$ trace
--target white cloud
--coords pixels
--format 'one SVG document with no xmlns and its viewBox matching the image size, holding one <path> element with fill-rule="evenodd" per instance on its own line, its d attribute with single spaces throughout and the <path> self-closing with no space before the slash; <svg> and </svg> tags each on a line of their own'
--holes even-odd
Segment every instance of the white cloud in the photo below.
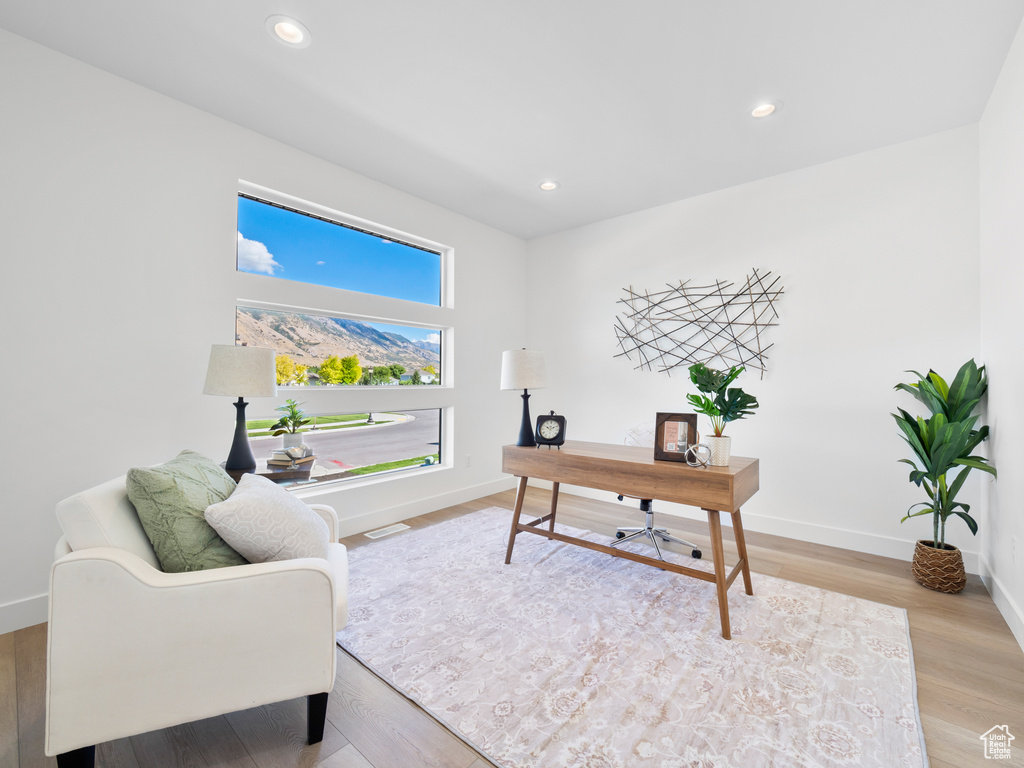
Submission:
<svg viewBox="0 0 1024 768">
<path fill-rule="evenodd" d="M 238 269 L 243 271 L 250 272 L 264 273 L 273 276 L 276 268 L 284 268 L 273 257 L 264 244 L 260 242 L 247 239 L 238 231 L 237 257 Z"/>
<path fill-rule="evenodd" d="M 316 262 L 316 265 L 324 265 L 326 262 L 322 260 L 320 260 Z"/>
<path fill-rule="evenodd" d="M 427 336 L 425 340 L 426 342 L 434 344 L 440 344 L 441 340 L 441 335 L 438 333 L 432 333 Z"/>
</svg>

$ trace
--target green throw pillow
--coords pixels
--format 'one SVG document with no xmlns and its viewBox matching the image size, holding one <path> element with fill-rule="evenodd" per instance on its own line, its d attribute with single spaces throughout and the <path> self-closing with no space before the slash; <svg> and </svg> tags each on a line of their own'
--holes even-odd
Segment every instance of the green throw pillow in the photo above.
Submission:
<svg viewBox="0 0 1024 768">
<path fill-rule="evenodd" d="M 227 500 L 237 485 L 222 468 L 201 454 L 186 450 L 170 461 L 155 467 L 129 469 L 126 482 L 127 493 L 154 548 L 157 558 L 164 572 L 194 571 L 244 564 L 248 561 L 230 547 L 204 519 L 207 506 Z"/>
</svg>

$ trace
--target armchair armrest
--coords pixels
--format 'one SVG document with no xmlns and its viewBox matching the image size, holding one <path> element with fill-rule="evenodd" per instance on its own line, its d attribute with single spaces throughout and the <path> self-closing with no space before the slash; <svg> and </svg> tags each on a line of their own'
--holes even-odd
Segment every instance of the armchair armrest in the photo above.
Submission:
<svg viewBox="0 0 1024 768">
<path fill-rule="evenodd" d="M 331 690 L 335 675 L 336 587 L 330 565 L 319 557 L 175 574 L 162 573 L 132 553 L 116 548 L 90 548 L 60 557 L 51 569 L 47 681 L 46 754 L 52 755 L 109 740 L 250 707 Z"/>
<path fill-rule="evenodd" d="M 339 519 L 337 514 L 333 507 L 321 504 L 309 504 L 308 506 L 320 515 L 328 525 L 330 538 L 330 542 L 338 542 Z"/>
</svg>

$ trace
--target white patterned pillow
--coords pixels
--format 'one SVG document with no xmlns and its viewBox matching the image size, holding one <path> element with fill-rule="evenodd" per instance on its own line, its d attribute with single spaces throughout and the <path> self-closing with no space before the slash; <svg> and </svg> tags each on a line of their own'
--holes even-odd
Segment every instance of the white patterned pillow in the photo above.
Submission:
<svg viewBox="0 0 1024 768">
<path fill-rule="evenodd" d="M 235 491 L 226 500 L 208 506 L 205 511 L 205 519 L 230 546 L 252 563 L 284 560 L 308 557 L 326 557 L 329 534 L 327 523 L 310 507 L 268 479 L 254 474 L 244 474 Z"/>
</svg>

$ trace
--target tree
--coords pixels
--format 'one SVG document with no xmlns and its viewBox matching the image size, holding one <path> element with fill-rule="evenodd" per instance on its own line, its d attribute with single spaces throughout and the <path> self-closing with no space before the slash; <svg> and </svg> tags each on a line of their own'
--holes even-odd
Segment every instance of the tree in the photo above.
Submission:
<svg viewBox="0 0 1024 768">
<path fill-rule="evenodd" d="M 362 368 L 357 355 L 351 355 L 341 359 L 343 374 L 343 379 L 342 383 L 349 385 L 355 384 L 360 381 L 362 374 Z"/>
<path fill-rule="evenodd" d="M 371 384 L 386 384 L 390 382 L 391 378 L 391 373 L 390 366 L 378 366 L 373 369 L 371 376 Z"/>
<path fill-rule="evenodd" d="M 400 383 L 402 375 L 406 372 L 405 367 L 399 364 L 393 364 L 389 367 L 390 371 L 391 377 L 399 381 Z"/>
<path fill-rule="evenodd" d="M 353 355 L 340 358 L 335 355 L 331 355 L 320 365 L 320 378 L 324 383 L 331 384 L 351 385 L 358 382 L 362 374 L 362 369 L 359 363 L 358 356 Z"/>
<path fill-rule="evenodd" d="M 287 355 L 275 355 L 276 381 L 277 385 L 286 385 L 292 383 L 296 375 L 296 366 L 293 360 Z"/>
<path fill-rule="evenodd" d="M 319 371 L 321 381 L 326 384 L 339 384 L 343 383 L 344 373 L 344 368 L 341 359 L 335 355 L 331 355 L 320 364 Z"/>
<path fill-rule="evenodd" d="M 419 369 L 415 369 L 411 376 L 410 383 L 413 385 L 420 385 L 423 383 L 421 374 Z"/>
<path fill-rule="evenodd" d="M 298 385 L 308 385 L 309 381 L 308 372 L 308 366 L 297 364 L 295 366 L 295 372 L 294 383 Z"/>
<path fill-rule="evenodd" d="M 430 383 L 439 384 L 439 375 L 437 370 L 434 365 L 429 365 L 422 368 L 423 372 L 433 377 L 432 382 Z"/>
</svg>

